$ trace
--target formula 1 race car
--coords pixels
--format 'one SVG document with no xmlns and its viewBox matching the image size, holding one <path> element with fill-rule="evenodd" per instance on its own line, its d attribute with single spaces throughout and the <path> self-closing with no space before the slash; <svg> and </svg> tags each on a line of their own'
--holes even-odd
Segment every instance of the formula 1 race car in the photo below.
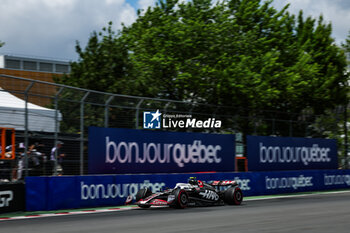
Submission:
<svg viewBox="0 0 350 233">
<path fill-rule="evenodd" d="M 151 206 L 169 206 L 175 208 L 183 208 L 195 206 L 215 206 L 227 204 L 232 205 L 240 205 L 243 199 L 243 195 L 241 190 L 235 181 L 213 181 L 206 183 L 196 179 L 195 177 L 191 177 L 187 183 L 177 183 L 174 189 L 167 189 L 163 191 L 154 193 L 153 194 L 149 188 L 144 188 L 139 190 L 136 195 L 136 204 L 142 208 L 147 208 Z"/>
</svg>

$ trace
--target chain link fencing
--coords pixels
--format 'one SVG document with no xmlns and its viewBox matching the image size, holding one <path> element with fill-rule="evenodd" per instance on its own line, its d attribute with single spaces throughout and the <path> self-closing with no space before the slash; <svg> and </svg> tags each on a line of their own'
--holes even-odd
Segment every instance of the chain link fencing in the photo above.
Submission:
<svg viewBox="0 0 350 233">
<path fill-rule="evenodd" d="M 82 175 L 87 174 L 88 143 L 88 126 L 139 129 L 143 128 L 143 111 L 159 111 L 163 114 L 179 114 L 190 115 L 194 118 L 201 119 L 214 118 L 223 122 L 221 128 L 199 129 L 189 129 L 193 132 L 218 133 L 236 133 L 237 154 L 245 155 L 245 135 L 278 136 L 309 137 L 323 137 L 327 136 L 346 139 L 339 142 L 339 148 L 347 150 L 347 137 L 339 132 L 346 132 L 347 125 L 344 120 L 345 108 L 341 107 L 329 112 L 329 117 L 316 116 L 310 111 L 306 111 L 302 114 L 293 114 L 281 112 L 261 110 L 255 110 L 239 107 L 220 106 L 182 101 L 122 95 L 101 92 L 36 80 L 4 75 L 0 75 L 0 127 L 16 128 L 16 160 L 0 160 L 0 180 L 13 180 L 22 179 L 26 176 L 55 175 Z M 59 142 L 63 143 L 62 148 L 53 153 L 52 150 Z M 6 142 L 10 142 L 10 135 L 5 135 Z M 178 128 L 171 130 L 182 131 L 190 130 Z M 342 158 L 346 158 L 345 153 Z M 62 159 L 61 154 L 65 155 Z"/>
</svg>

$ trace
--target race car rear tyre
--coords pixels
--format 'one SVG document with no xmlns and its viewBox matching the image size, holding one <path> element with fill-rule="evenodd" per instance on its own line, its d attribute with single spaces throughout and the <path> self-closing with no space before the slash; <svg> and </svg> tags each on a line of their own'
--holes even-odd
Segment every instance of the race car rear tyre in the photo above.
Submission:
<svg viewBox="0 0 350 233">
<path fill-rule="evenodd" d="M 227 189 L 224 194 L 224 200 L 227 204 L 232 205 L 240 205 L 243 199 L 243 194 L 240 188 L 238 187 L 232 187 L 228 189 Z"/>
<path fill-rule="evenodd" d="M 152 195 L 152 191 L 148 188 L 143 188 L 139 190 L 136 195 L 136 202 L 149 196 Z"/>
<path fill-rule="evenodd" d="M 175 202 L 174 200 L 175 204 L 174 207 L 180 209 L 186 208 L 188 204 L 188 195 L 186 191 L 182 189 L 177 189 L 174 194 L 175 194 Z"/>
</svg>

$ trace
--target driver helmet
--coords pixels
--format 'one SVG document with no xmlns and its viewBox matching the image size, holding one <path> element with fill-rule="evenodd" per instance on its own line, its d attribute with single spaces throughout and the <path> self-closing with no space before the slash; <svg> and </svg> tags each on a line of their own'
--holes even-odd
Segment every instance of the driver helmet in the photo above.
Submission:
<svg viewBox="0 0 350 233">
<path fill-rule="evenodd" d="M 197 181 L 196 177 L 190 177 L 188 181 L 189 184 L 194 185 L 198 185 L 198 181 Z"/>
</svg>

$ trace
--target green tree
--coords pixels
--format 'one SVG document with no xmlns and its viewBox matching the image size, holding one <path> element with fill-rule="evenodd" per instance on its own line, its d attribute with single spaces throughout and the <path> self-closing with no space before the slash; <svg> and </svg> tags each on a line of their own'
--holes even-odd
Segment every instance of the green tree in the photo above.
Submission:
<svg viewBox="0 0 350 233">
<path fill-rule="evenodd" d="M 246 116 L 267 118 L 272 117 L 289 120 L 292 116 L 295 121 L 308 109 L 314 114 L 322 114 L 326 110 L 344 102 L 346 98 L 346 90 L 343 86 L 347 79 L 344 75 L 345 61 L 342 51 L 335 45 L 331 35 L 331 26 L 324 23 L 321 16 L 317 22 L 310 17 L 303 19 L 302 11 L 297 18 L 286 11 L 287 6 L 279 12 L 270 6 L 270 1 L 265 2 L 248 0 L 220 2 L 213 6 L 211 1 L 194 1 L 179 4 L 175 1 L 161 1 L 153 8 L 149 8 L 133 25 L 124 28 L 122 35 L 128 43 L 131 59 L 138 77 L 146 84 L 142 92 L 154 96 L 218 105 L 223 105 L 244 108 L 238 113 Z M 241 131 L 252 131 L 250 122 L 243 120 Z M 149 83 L 158 83 L 150 88 Z"/>
<path fill-rule="evenodd" d="M 172 0 L 160 1 L 143 12 L 139 11 L 137 21 L 130 26 L 124 26 L 120 32 L 114 33 L 110 26 L 99 34 L 93 33 L 86 48 L 82 50 L 78 44 L 77 49 L 80 59 L 72 65 L 72 73 L 60 81 L 66 84 L 117 93 L 174 99 L 194 103 L 210 104 L 216 106 L 231 106 L 224 110 L 223 114 L 241 116 L 232 121 L 227 121 L 228 125 L 237 124 L 236 129 L 246 134 L 256 131 L 267 134 L 275 119 L 298 122 L 302 119 L 306 119 L 304 127 L 316 119 L 316 115 L 323 114 L 328 110 L 347 101 L 346 88 L 347 78 L 345 74 L 346 60 L 343 52 L 334 42 L 331 36 L 332 26 L 324 22 L 321 15 L 317 21 L 309 17 L 304 18 L 302 12 L 297 16 L 292 15 L 287 11 L 288 5 L 280 11 L 273 8 L 270 1 L 263 2 L 259 0 L 225 0 L 212 4 L 212 0 L 202 0 L 182 1 Z M 288 131 L 283 129 L 275 134 L 286 135 Z M 210 110 L 202 106 L 198 109 L 203 111 Z"/>
<path fill-rule="evenodd" d="M 104 92 L 123 94 L 129 94 L 134 93 L 131 76 L 127 73 L 130 65 L 127 47 L 120 36 L 112 30 L 112 21 L 107 27 L 103 28 L 101 32 L 93 32 L 90 37 L 85 49 L 82 49 L 78 41 L 76 45 L 76 51 L 79 56 L 78 61 L 71 63 L 71 73 L 59 77 L 55 77 L 55 81 L 62 84 L 84 88 Z M 68 89 L 65 89 L 61 95 L 61 99 L 67 100 L 72 99 L 76 103 L 65 102 L 63 101 L 59 103 L 59 108 L 66 120 L 61 123 L 61 129 L 63 132 L 76 133 L 80 133 L 80 101 L 83 97 L 85 93 Z M 104 118 L 104 107 L 100 107 L 107 101 L 108 96 L 93 94 L 85 101 L 91 103 L 84 105 L 84 125 L 103 126 Z M 127 115 L 127 111 L 115 111 L 111 112 L 112 118 L 118 115 Z M 113 126 L 118 127 L 125 126 L 125 121 L 118 119 Z M 91 104 L 96 102 L 98 105 Z"/>
<path fill-rule="evenodd" d="M 62 77 L 55 81 L 69 85 L 91 89 L 99 91 L 119 93 L 128 92 L 125 88 L 130 80 L 128 80 L 126 71 L 129 65 L 128 56 L 128 51 L 126 46 L 121 39 L 122 39 L 119 35 L 115 35 L 115 33 L 112 29 L 112 23 L 110 22 L 107 28 L 103 28 L 101 33 L 92 32 L 85 50 L 83 50 L 78 41 L 76 47 L 76 52 L 78 53 L 79 57 L 78 61 L 71 63 L 71 73 Z"/>
<path fill-rule="evenodd" d="M 347 75 L 349 75 L 350 71 L 350 30 L 349 33 L 345 41 L 346 42 L 342 44 L 342 46 L 346 54 L 347 58 L 348 69 L 347 70 Z"/>
<path fill-rule="evenodd" d="M 315 122 L 312 126 L 315 132 L 321 133 L 331 138 L 337 139 L 339 151 L 342 150 L 343 152 L 340 157 L 340 159 L 344 159 L 344 157 L 349 149 L 348 145 L 349 143 L 349 131 L 348 127 L 349 117 L 349 110 L 346 108 L 349 108 L 349 86 L 348 82 L 344 82 L 344 88 L 347 94 L 347 99 L 344 104 L 338 106 L 338 108 L 332 111 L 328 110 L 324 115 L 318 116 Z M 342 42 L 342 48 L 344 52 L 347 57 L 347 61 L 348 67 L 344 72 L 344 73 L 348 81 L 350 77 L 350 32 L 347 38 L 343 44 Z M 340 160 L 343 166 L 347 167 L 346 163 Z"/>
<path fill-rule="evenodd" d="M 342 134 L 339 135 L 344 135 L 344 137 L 340 137 L 340 141 L 341 141 L 343 145 L 344 151 L 343 156 L 344 154 L 344 162 L 343 164 L 345 168 L 349 168 L 349 133 L 348 122 L 350 121 L 349 116 L 349 97 L 346 105 L 344 105 L 344 121 L 342 133 Z M 348 81 L 350 78 L 350 30 L 348 36 L 342 46 L 347 56 L 347 69 L 346 74 L 348 78 Z M 347 83 L 347 86 L 349 86 L 349 83 Z M 348 95 L 350 94 L 348 91 Z"/>
</svg>

